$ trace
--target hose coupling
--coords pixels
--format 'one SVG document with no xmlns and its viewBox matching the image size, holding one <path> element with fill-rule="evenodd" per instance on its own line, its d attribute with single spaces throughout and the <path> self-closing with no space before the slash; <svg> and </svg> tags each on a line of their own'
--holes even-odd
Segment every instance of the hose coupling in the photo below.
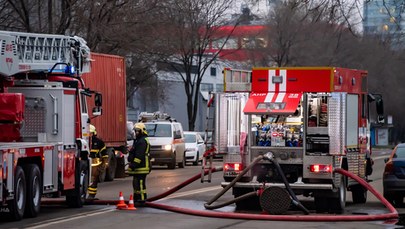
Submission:
<svg viewBox="0 0 405 229">
<path fill-rule="evenodd" d="M 270 160 L 268 161 L 273 161 L 274 157 L 274 154 L 272 152 L 268 152 L 263 155 L 263 159 Z"/>
</svg>

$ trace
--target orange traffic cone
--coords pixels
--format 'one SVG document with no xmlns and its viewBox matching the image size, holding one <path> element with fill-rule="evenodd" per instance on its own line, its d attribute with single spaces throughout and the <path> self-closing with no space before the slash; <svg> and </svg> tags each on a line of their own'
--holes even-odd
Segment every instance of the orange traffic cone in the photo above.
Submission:
<svg viewBox="0 0 405 229">
<path fill-rule="evenodd" d="M 126 210 L 136 210 L 135 206 L 134 205 L 133 195 L 130 195 L 129 203 L 128 204 L 128 208 L 127 206 Z"/>
<path fill-rule="evenodd" d="M 119 195 L 119 201 L 117 205 L 116 206 L 117 209 L 126 209 L 128 207 L 124 200 L 124 198 L 122 192 L 120 192 Z"/>
</svg>

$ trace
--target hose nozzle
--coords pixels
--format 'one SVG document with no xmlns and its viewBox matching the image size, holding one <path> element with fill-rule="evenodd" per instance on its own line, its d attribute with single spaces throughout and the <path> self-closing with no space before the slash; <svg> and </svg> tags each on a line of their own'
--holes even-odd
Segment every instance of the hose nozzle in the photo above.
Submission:
<svg viewBox="0 0 405 229">
<path fill-rule="evenodd" d="M 263 155 L 263 159 L 270 160 L 268 161 L 273 161 L 274 157 L 273 153 L 272 152 L 268 152 Z"/>
</svg>

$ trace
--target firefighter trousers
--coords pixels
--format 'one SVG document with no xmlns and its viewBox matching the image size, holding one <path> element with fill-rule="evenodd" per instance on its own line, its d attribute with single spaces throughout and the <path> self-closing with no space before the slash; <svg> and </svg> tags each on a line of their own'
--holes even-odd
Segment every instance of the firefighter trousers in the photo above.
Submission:
<svg viewBox="0 0 405 229">
<path fill-rule="evenodd" d="M 134 174 L 133 177 L 133 186 L 134 198 L 134 202 L 143 202 L 147 199 L 146 184 L 146 178 L 147 174 Z"/>
<path fill-rule="evenodd" d="M 91 197 L 95 197 L 95 196 L 97 193 L 97 187 L 100 180 L 100 174 L 106 169 L 107 159 L 109 158 L 102 158 L 101 160 L 98 158 L 93 158 L 92 161 L 92 167 L 91 182 L 88 188 L 88 193 Z"/>
</svg>

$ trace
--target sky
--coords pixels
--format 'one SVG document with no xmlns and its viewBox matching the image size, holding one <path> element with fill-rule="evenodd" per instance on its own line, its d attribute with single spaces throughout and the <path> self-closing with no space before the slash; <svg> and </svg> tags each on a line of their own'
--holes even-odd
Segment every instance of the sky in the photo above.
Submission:
<svg viewBox="0 0 405 229">
<path fill-rule="evenodd" d="M 269 0 L 257 0 L 255 4 L 251 4 L 252 0 L 233 0 L 231 9 L 227 13 L 227 15 L 230 19 L 232 14 L 240 14 L 241 12 L 241 6 L 246 3 L 249 7 L 252 13 L 264 18 L 269 10 L 270 8 Z M 351 21 L 352 25 L 356 28 L 357 31 L 362 32 L 362 18 L 361 16 L 363 12 L 363 0 L 340 0 L 341 4 L 346 4 L 351 6 L 355 3 L 358 5 L 357 8 L 352 11 Z M 311 0 L 314 1 L 318 1 L 316 0 Z"/>
</svg>

